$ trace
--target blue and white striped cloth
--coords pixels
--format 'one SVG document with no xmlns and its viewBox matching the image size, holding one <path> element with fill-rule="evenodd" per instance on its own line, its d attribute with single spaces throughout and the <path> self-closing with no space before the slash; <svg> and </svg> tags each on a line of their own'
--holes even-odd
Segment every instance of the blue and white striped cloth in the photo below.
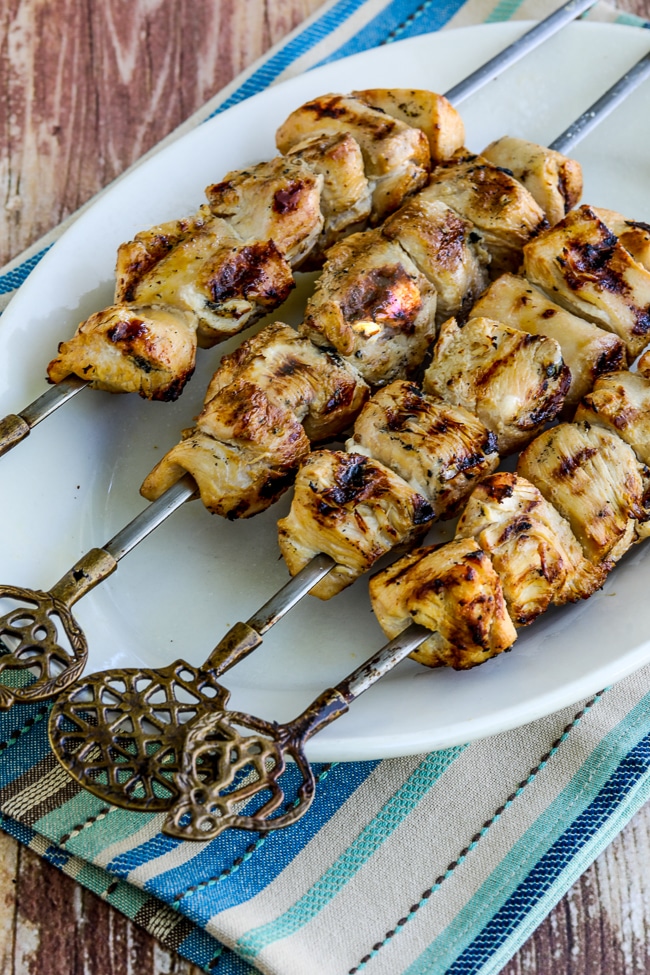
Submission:
<svg viewBox="0 0 650 975">
<path fill-rule="evenodd" d="M 46 740 L 48 705 L 24 705 L 0 717 L 0 826 L 206 971 L 237 975 L 259 971 L 277 975 L 344 975 L 367 970 L 368 975 L 487 975 L 498 972 L 577 878 L 650 795 L 650 666 L 591 699 L 514 731 L 463 746 L 407 758 L 318 766 L 318 793 L 310 811 L 298 826 L 263 837 L 234 830 L 207 844 L 184 844 L 160 834 L 161 817 L 131 813 L 108 806 L 76 787 L 52 757 Z M 424 0 L 337 0 L 327 5 L 172 134 L 174 139 L 204 119 L 274 83 L 332 59 L 428 31 L 512 18 L 539 19 L 557 4 L 541 0 Z M 7 300 L 61 232 L 59 227 L 0 273 L 0 292 Z M 641 21 L 600 6 L 589 16 L 641 26 Z"/>
</svg>

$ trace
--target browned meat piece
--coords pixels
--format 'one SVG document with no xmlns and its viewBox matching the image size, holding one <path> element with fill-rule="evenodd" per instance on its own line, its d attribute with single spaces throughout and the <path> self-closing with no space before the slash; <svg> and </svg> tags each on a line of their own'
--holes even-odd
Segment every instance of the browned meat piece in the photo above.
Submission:
<svg viewBox="0 0 650 975">
<path fill-rule="evenodd" d="M 177 246 L 184 241 L 195 235 L 208 224 L 214 225 L 215 221 L 207 205 L 202 205 L 197 212 L 185 218 L 164 223 L 140 232 L 131 240 L 121 244 L 117 251 L 115 304 L 129 303 L 135 300 L 136 287 L 145 275 Z M 223 223 L 222 230 L 225 237 L 229 234 L 229 228 Z"/>
<path fill-rule="evenodd" d="M 600 377 L 595 384 L 592 392 L 585 396 L 579 406 L 575 417 L 576 421 L 585 421 L 608 428 L 631 446 L 637 458 L 646 466 L 650 466 L 650 380 L 643 375 L 625 370 Z"/>
<path fill-rule="evenodd" d="M 606 562 L 597 566 L 587 560 L 568 523 L 529 481 L 514 474 L 501 472 L 487 478 L 474 488 L 457 526 L 457 538 L 473 538 L 490 557 L 501 582 L 509 614 L 517 627 L 527 625 L 552 604 L 559 605 L 588 597 L 603 584 L 609 566 Z"/>
<path fill-rule="evenodd" d="M 444 96 L 425 90 L 391 89 L 374 89 L 352 92 L 353 96 L 361 100 L 372 107 L 380 110 L 412 127 L 421 129 L 428 138 L 432 163 L 437 163 L 449 158 L 455 151 L 464 145 L 465 131 L 462 118 Z"/>
<path fill-rule="evenodd" d="M 182 312 L 167 308 L 117 304 L 96 313 L 80 324 L 75 334 L 69 341 L 60 343 L 57 357 L 49 363 L 47 372 L 50 382 L 58 383 L 71 374 L 92 382 L 93 387 L 113 392 L 136 392 L 146 399 L 172 401 L 179 396 L 195 368 L 196 336 L 192 317 Z"/>
<path fill-rule="evenodd" d="M 618 238 L 622 246 L 628 251 L 635 261 L 650 271 L 650 224 L 640 221 L 629 220 L 617 212 L 607 209 L 594 207 L 593 211 L 597 216 Z"/>
<path fill-rule="evenodd" d="M 555 301 L 572 312 L 590 320 L 618 335 L 624 342 L 630 359 L 635 358 L 647 344 L 650 336 L 650 272 L 637 263 L 590 207 L 583 206 L 572 212 L 554 227 L 526 245 L 524 252 L 526 278 L 549 293 Z"/>
<path fill-rule="evenodd" d="M 504 274 L 494 281 L 470 312 L 470 317 L 486 317 L 535 335 L 545 335 L 555 340 L 560 346 L 563 359 L 571 373 L 571 384 L 565 400 L 565 408 L 574 408 L 600 375 L 625 368 L 627 361 L 625 347 L 618 337 L 570 313 L 548 299 L 544 294 L 525 279 L 511 274 Z"/>
<path fill-rule="evenodd" d="M 425 184 L 430 165 L 430 153 L 427 139 L 422 131 L 371 107 L 358 98 L 339 94 L 326 94 L 306 103 L 291 114 L 276 132 L 276 145 L 284 155 L 294 146 L 315 135 L 334 135 L 348 132 L 358 143 L 363 154 L 366 176 L 371 186 L 373 205 L 372 222 L 380 222 L 386 215 L 399 207 L 405 197 Z"/>
<path fill-rule="evenodd" d="M 475 226 L 492 258 L 490 272 L 493 278 L 506 271 L 517 271 L 520 265 L 523 246 L 547 225 L 543 211 L 522 184 L 483 157 L 459 149 L 450 160 L 438 166 L 431 175 L 429 185 L 419 194 L 420 198 L 429 201 L 438 200 L 446 204 Z"/>
<path fill-rule="evenodd" d="M 272 240 L 252 240 L 245 243 L 235 236 L 227 223 L 219 218 L 213 218 L 190 235 L 183 237 L 140 276 L 139 280 L 130 279 L 128 292 L 137 303 L 167 305 L 193 315 L 197 323 L 199 346 L 208 347 L 242 330 L 264 315 L 274 310 L 286 299 L 294 286 L 293 271 Z"/>
<path fill-rule="evenodd" d="M 384 632 L 392 639 L 414 622 L 432 630 L 432 636 L 409 656 L 429 667 L 448 666 L 458 670 L 470 668 L 511 647 L 516 638 L 516 631 L 507 611 L 500 581 L 490 559 L 473 539 L 457 539 L 442 546 L 431 546 L 412 552 L 377 574 L 370 581 L 370 595 L 374 611 Z"/>
<path fill-rule="evenodd" d="M 436 291 L 399 245 L 386 239 L 378 229 L 350 236 L 332 247 L 313 295 L 308 302 L 301 333 L 319 345 L 332 347 L 342 356 L 350 361 L 368 383 L 378 385 L 406 375 L 422 361 L 435 330 Z"/>
<path fill-rule="evenodd" d="M 365 229 L 372 212 L 372 194 L 365 173 L 363 158 L 359 145 L 349 133 L 342 132 L 334 135 L 317 135 L 299 143 L 289 150 L 288 158 L 297 157 L 304 161 L 311 171 L 323 177 L 320 206 L 324 221 L 320 236 L 301 267 L 306 268 L 320 267 L 326 250 L 339 239 L 345 235 Z"/>
<path fill-rule="evenodd" d="M 635 538 L 635 519 L 645 521 L 644 497 L 646 488 L 644 469 L 637 460 L 632 450 L 620 437 L 601 427 L 585 422 L 560 424 L 537 437 L 520 455 L 517 472 L 535 485 L 543 495 L 569 523 L 587 558 L 597 564 L 605 561 L 614 562 L 625 553 Z"/>
<path fill-rule="evenodd" d="M 561 220 L 580 200 L 583 184 L 581 167 L 578 162 L 548 148 L 515 137 L 505 136 L 493 142 L 481 154 L 494 165 L 508 169 L 528 190 L 544 212 L 551 226 Z"/>
<path fill-rule="evenodd" d="M 431 503 L 434 515 L 439 519 L 451 517 L 477 480 L 495 469 L 499 462 L 495 438 L 475 416 L 463 409 L 425 395 L 413 384 L 403 381 L 395 381 L 375 394 L 362 410 L 355 424 L 353 437 L 346 443 L 346 449 L 367 455 L 384 464 L 400 476 Z"/>
<path fill-rule="evenodd" d="M 237 380 L 245 380 L 262 389 L 272 404 L 291 411 L 303 425 L 310 440 L 322 440 L 342 433 L 350 428 L 368 395 L 368 387 L 355 370 L 334 353 L 318 348 L 287 325 L 278 322 L 268 326 L 253 337 L 245 341 L 230 355 L 224 356 L 208 387 L 206 403 L 222 389 Z"/>
<path fill-rule="evenodd" d="M 311 590 L 311 594 L 328 600 L 353 582 L 382 556 L 400 544 L 408 544 L 421 536 L 433 514 L 429 504 L 398 476 L 379 462 L 359 454 L 321 450 L 311 454 L 299 470 L 290 513 L 278 522 L 280 548 L 291 574 L 295 575 L 317 554 L 326 553 L 336 561 L 336 567 Z"/>
<path fill-rule="evenodd" d="M 244 381 L 235 381 L 216 395 L 206 404 L 193 429 L 186 431 L 183 440 L 169 451 L 146 478 L 140 491 L 149 501 L 158 498 L 187 472 L 195 479 L 203 504 L 212 512 L 233 519 L 253 516 L 269 507 L 291 484 L 300 461 L 309 453 L 309 441 L 300 423 L 289 410 L 272 405 L 262 390 Z"/>
<path fill-rule="evenodd" d="M 323 218 L 320 207 L 322 176 L 316 175 L 301 159 L 294 157 L 288 158 L 280 156 L 249 168 L 228 173 L 223 181 L 206 187 L 206 193 L 210 209 L 215 216 L 226 220 L 236 236 L 243 242 L 272 241 L 277 249 L 293 268 L 298 266 L 316 243 L 323 227 Z"/>
<path fill-rule="evenodd" d="M 570 382 L 569 372 L 563 361 L 558 343 L 544 336 L 536 336 L 485 318 L 471 318 L 461 330 L 452 318 L 442 326 L 431 363 L 424 376 L 424 390 L 477 415 L 483 424 L 497 436 L 499 454 L 504 455 L 513 452 L 532 439 L 561 410 Z"/>
<path fill-rule="evenodd" d="M 473 225 L 456 214 L 450 207 L 439 201 L 427 201 L 419 194 L 407 202 L 383 224 L 382 233 L 390 239 L 398 241 L 424 275 L 435 287 L 437 294 L 436 321 L 438 325 L 454 314 L 464 319 L 472 304 L 488 285 L 487 267 L 490 257 Z"/>
</svg>

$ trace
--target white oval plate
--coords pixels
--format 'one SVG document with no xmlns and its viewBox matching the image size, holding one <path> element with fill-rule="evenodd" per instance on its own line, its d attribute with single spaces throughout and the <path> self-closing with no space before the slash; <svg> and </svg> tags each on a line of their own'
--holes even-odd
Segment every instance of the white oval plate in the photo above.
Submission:
<svg viewBox="0 0 650 975">
<path fill-rule="evenodd" d="M 116 247 L 140 229 L 190 212 L 202 202 L 204 186 L 223 177 L 227 171 L 274 155 L 274 130 L 294 107 L 316 94 L 376 86 L 415 87 L 444 91 L 522 32 L 522 23 L 476 27 L 410 39 L 323 67 L 260 94 L 199 127 L 133 171 L 87 210 L 42 260 L 3 314 L 0 331 L 0 415 L 22 408 L 45 388 L 44 366 L 81 319 L 111 301 Z M 647 548 L 639 547 L 615 570 L 604 590 L 584 604 L 548 614 L 520 635 L 513 652 L 468 673 L 429 671 L 408 660 L 360 699 L 346 715 L 314 739 L 308 751 L 314 760 L 374 759 L 441 748 L 511 728 L 570 704 L 633 671 L 650 658 L 648 623 L 644 608 L 650 577 Z M 88 548 L 103 544 L 145 505 L 138 493 L 140 482 L 198 410 L 208 378 L 229 345 L 202 355 L 196 376 L 178 403 L 168 405 L 86 391 L 38 427 L 26 442 L 0 461 L 0 582 L 48 589 Z M 88 670 L 167 663 L 179 657 L 198 664 L 231 624 L 246 618 L 288 578 L 277 548 L 274 522 L 289 506 L 288 495 L 274 509 L 248 522 L 230 523 L 208 515 L 199 503 L 188 504 L 122 562 L 116 573 L 74 609 L 91 643 Z M 477 151 L 505 132 L 548 143 L 647 50 L 650 35 L 641 29 L 577 23 L 463 104 L 468 146 Z M 370 609 L 365 579 L 330 603 L 307 599 L 267 636 L 262 647 L 226 677 L 234 707 L 281 721 L 297 715 L 321 689 L 339 680 L 385 641 Z M 650 135 L 647 83 L 575 151 L 586 172 L 584 200 L 650 222 Z M 307 285 L 277 317 L 298 323 Z"/>
</svg>

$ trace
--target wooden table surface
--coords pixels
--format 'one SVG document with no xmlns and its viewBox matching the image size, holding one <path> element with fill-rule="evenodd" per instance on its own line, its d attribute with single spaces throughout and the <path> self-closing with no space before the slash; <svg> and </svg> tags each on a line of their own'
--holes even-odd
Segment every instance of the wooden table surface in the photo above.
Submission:
<svg viewBox="0 0 650 975">
<path fill-rule="evenodd" d="M 79 0 L 3 0 L 0 77 L 5 96 L 0 105 L 0 170 L 4 204 L 0 212 L 0 264 L 10 259 L 105 186 L 274 43 L 319 7 L 324 0 L 105 0 L 100 4 Z M 0 975 L 163 975 L 198 975 L 198 969 L 160 947 L 150 936 L 59 871 L 0 832 Z M 501 975 L 631 975 L 650 971 L 650 883 L 646 868 L 650 860 L 650 809 L 647 805 L 580 879 L 506 967 Z M 620 0 L 620 7 L 650 17 L 650 0 Z"/>
</svg>

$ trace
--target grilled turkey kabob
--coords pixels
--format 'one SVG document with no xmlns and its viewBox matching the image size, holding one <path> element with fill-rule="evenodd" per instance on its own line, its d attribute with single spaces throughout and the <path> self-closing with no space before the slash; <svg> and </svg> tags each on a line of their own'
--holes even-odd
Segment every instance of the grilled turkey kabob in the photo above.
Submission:
<svg viewBox="0 0 650 975">
<path fill-rule="evenodd" d="M 650 471 L 627 444 L 634 441 L 639 456 L 650 458 L 650 380 L 627 371 L 597 380 L 595 391 L 580 408 L 574 424 L 563 424 L 532 442 L 522 455 L 521 467 L 532 477 L 540 466 L 539 488 L 521 473 L 495 473 L 478 484 L 462 514 L 454 541 L 411 552 L 370 580 L 372 606 L 390 642 L 338 684 L 322 692 L 294 721 L 278 724 L 222 707 L 202 709 L 187 727 L 183 756 L 171 781 L 181 795 L 169 812 L 162 830 L 185 839 L 210 839 L 229 826 L 265 831 L 290 825 L 302 816 L 312 800 L 316 782 L 304 752 L 306 741 L 348 710 L 352 702 L 408 654 L 429 667 L 471 668 L 512 647 L 519 627 L 527 625 L 549 607 L 586 598 L 601 586 L 612 565 L 623 554 L 620 527 L 630 543 L 647 535 L 650 507 L 645 507 Z M 556 432 L 575 427 L 596 431 L 601 453 L 584 451 Z M 288 755 L 295 761 L 302 780 L 295 797 L 285 794 L 280 781 Z M 592 515 L 595 508 L 608 508 L 613 516 L 595 548 L 589 536 Z M 625 440 L 617 435 L 618 406 L 623 407 Z M 92 788 L 78 768 L 72 774 Z M 236 777 L 245 773 L 246 785 L 238 787 Z M 80 700 L 71 718 L 84 707 Z"/>
<path fill-rule="evenodd" d="M 630 541 L 646 535 L 650 509 L 644 506 L 650 473 L 627 444 L 634 441 L 640 456 L 650 457 L 650 380 L 626 371 L 597 380 L 587 422 L 580 411 L 575 423 L 562 424 L 534 440 L 521 456 L 529 478 L 538 465 L 546 470 L 537 487 L 520 473 L 494 473 L 478 484 L 463 512 L 454 541 L 411 552 L 370 579 L 371 599 L 377 618 L 392 641 L 336 686 L 325 691 L 296 719 L 283 725 L 227 710 L 228 692 L 218 683 L 219 703 L 199 703 L 181 743 L 160 728 L 142 737 L 124 727 L 123 706 L 136 726 L 149 727 L 150 700 L 169 680 L 169 675 L 146 672 L 144 691 L 131 690 L 141 672 L 115 672 L 127 688 L 123 702 L 113 684 L 97 674 L 78 684 L 68 698 L 57 700 L 50 721 L 50 736 L 57 757 L 79 782 L 102 798 L 137 809 L 170 810 L 163 831 L 187 839 L 211 839 L 230 825 L 262 832 L 294 823 L 309 808 L 316 782 L 304 753 L 305 741 L 348 710 L 350 703 L 408 654 L 430 667 L 470 668 L 512 647 L 519 627 L 527 625 L 549 607 L 586 598 L 599 588 L 623 550 L 622 535 Z M 198 674 L 198 682 L 214 679 L 262 642 L 260 636 L 296 602 L 282 592 L 247 623 L 235 626 L 211 655 L 212 669 Z M 295 798 L 285 794 L 280 781 L 288 755 L 296 762 L 302 781 Z M 588 540 L 593 509 L 609 509 L 608 528 L 595 547 Z M 595 430 L 602 452 L 589 452 L 571 443 L 572 430 Z M 607 430 L 618 418 L 617 405 L 623 405 L 625 440 Z M 310 581 L 321 579 L 328 565 L 321 555 Z M 164 753 L 166 766 L 151 759 L 147 742 Z M 549 499 L 554 483 L 557 508 Z M 123 773 L 120 782 L 114 776 L 115 766 Z M 164 791 L 153 792 L 154 780 Z M 242 800 L 252 803 L 243 812 Z"/>
<path fill-rule="evenodd" d="M 292 153 L 325 179 L 321 200 L 324 222 L 315 245 L 320 252 L 345 231 L 360 226 L 366 218 L 370 193 L 381 195 L 380 185 L 386 183 L 385 157 L 375 153 L 378 178 L 371 190 L 359 166 L 362 145 L 339 131 L 295 147 Z M 160 382 L 152 382 L 133 371 L 125 388 L 156 398 L 176 397 L 193 369 L 193 339 L 188 333 L 188 316 L 185 312 L 175 323 L 167 314 L 149 309 L 149 315 L 121 316 L 105 324 L 101 319 L 93 323 L 100 331 L 114 329 L 112 336 L 137 366 L 138 358 L 148 362 L 145 375 L 152 371 Z M 448 91 L 449 98 L 459 103 L 559 30 L 591 5 L 592 0 L 570 0 Z M 420 93 L 409 91 L 407 100 L 381 91 L 381 111 L 412 128 L 414 108 L 418 118 L 424 113 L 434 159 L 437 151 L 450 152 L 464 141 L 442 130 L 462 131 L 462 124 L 439 95 L 420 97 Z M 260 306 L 268 311 L 270 298 L 265 262 L 269 260 L 287 286 L 287 268 L 271 248 L 260 246 L 258 233 L 252 255 L 242 253 L 241 240 L 225 228 L 238 259 L 234 261 L 234 278 L 240 277 L 242 266 L 251 256 L 259 263 L 259 288 L 252 288 L 244 275 L 243 292 L 226 288 L 216 301 L 229 319 L 246 316 L 249 322 Z M 30 434 L 30 430 L 87 385 L 85 373 L 79 378 L 61 376 L 61 368 L 54 359 L 51 378 L 57 375 L 57 387 L 37 399 L 18 414 L 11 414 L 0 421 L 0 454 L 5 453 Z M 202 230 L 213 221 L 204 208 L 186 220 L 167 224 L 135 237 L 135 252 L 127 244 L 126 265 L 134 255 L 136 263 L 156 261 L 174 243 L 183 243 L 193 228 Z M 110 390 L 119 370 L 109 353 L 106 381 Z M 292 191 L 280 198 L 292 208 L 295 202 Z M 154 337 L 160 328 L 160 340 L 147 341 L 149 327 Z M 179 356 L 179 364 L 174 372 L 169 358 Z M 388 194 L 394 196 L 394 184 Z"/>
<path fill-rule="evenodd" d="M 250 516 L 267 507 L 289 483 L 294 469 L 305 454 L 306 441 L 297 431 L 296 417 L 304 420 L 314 396 L 314 362 L 297 362 L 296 353 L 299 345 L 313 361 L 316 350 L 309 350 L 289 330 L 279 328 L 267 330 L 234 359 L 237 369 L 228 364 L 218 371 L 206 398 L 206 405 L 195 427 L 176 448 L 172 449 L 146 480 L 142 493 L 151 499 L 162 497 L 187 470 L 193 481 L 184 490 L 189 497 L 195 484 L 199 486 L 204 501 L 210 509 L 228 517 Z M 416 268 L 387 272 L 385 262 L 379 275 L 370 260 L 368 289 L 348 270 L 343 288 L 332 288 L 335 301 L 323 290 L 315 295 L 308 309 L 305 332 L 318 334 L 313 321 L 333 319 L 340 334 L 353 333 L 353 347 L 347 348 L 349 365 L 359 362 L 369 379 L 386 381 L 422 357 L 420 352 L 406 362 L 395 342 L 387 359 L 376 337 L 395 337 L 395 321 L 407 335 L 418 331 L 414 325 L 425 305 L 423 339 L 430 337 L 434 295 L 429 287 L 428 311 L 420 290 L 413 295 L 414 281 L 421 285 Z M 566 379 L 555 351 L 543 367 L 543 383 L 535 388 L 547 395 L 546 401 L 535 401 L 533 415 L 522 425 L 527 438 L 559 407 Z M 423 226 L 422 208 L 418 202 L 411 225 L 400 210 L 385 236 L 403 234 L 414 253 L 414 231 Z M 470 249 L 472 229 L 456 217 L 454 226 L 466 246 L 460 263 L 466 276 L 465 256 L 470 253 L 469 276 L 480 273 L 480 262 Z M 407 537 L 413 539 L 413 516 L 386 540 L 388 547 Z M 382 257 L 386 242 L 378 239 L 378 230 L 352 237 L 353 244 L 369 238 Z M 440 227 L 441 218 L 449 239 L 449 212 L 438 204 L 433 208 Z M 533 209 L 525 192 L 513 188 L 510 195 L 529 209 Z M 495 340 L 495 329 L 512 339 L 514 334 L 492 322 L 490 344 Z M 483 186 L 488 173 L 494 172 L 501 188 L 504 174 L 484 166 Z M 332 273 L 326 268 L 322 280 L 335 279 L 340 270 L 335 264 Z M 254 393 L 256 409 L 248 419 L 245 413 Z M 289 396 L 281 380 L 282 375 L 294 385 Z M 502 450 L 514 447 L 501 434 Z M 276 422 L 268 424 L 269 410 L 275 410 Z M 307 368 L 307 393 L 300 373 Z M 284 427 L 278 423 L 278 408 L 286 421 Z M 536 343 L 524 335 L 524 342 L 532 349 Z M 441 262 L 453 284 L 455 275 Z M 484 458 L 485 451 L 476 454 L 473 463 Z M 294 346 L 286 363 L 287 343 Z M 351 310 L 347 322 L 343 312 L 348 306 Z M 361 393 L 351 412 L 363 401 Z M 330 425 L 326 431 L 332 436 L 336 430 Z M 361 571 L 373 562 L 361 562 Z M 280 432 L 279 442 L 269 443 Z M 225 407 L 227 422 L 220 415 Z M 424 222 L 428 234 L 432 224 Z M 340 391 L 333 401 L 341 402 Z M 319 439 L 316 428 L 311 436 Z"/>
<path fill-rule="evenodd" d="M 255 422 L 242 431 L 241 407 L 245 409 L 250 390 L 244 390 L 241 383 L 237 387 L 231 386 L 219 397 L 225 400 L 225 418 L 217 416 L 204 425 L 211 434 L 217 433 L 214 442 L 228 441 L 224 467 L 238 456 L 248 461 L 250 456 L 242 447 L 250 448 L 252 443 L 254 452 L 263 454 L 260 475 L 252 487 L 253 504 L 249 495 L 240 506 L 236 500 L 234 507 L 224 512 L 235 517 L 242 513 L 252 514 L 268 505 L 287 482 L 287 471 L 301 455 L 300 446 L 296 452 L 293 446 L 301 439 L 298 430 L 291 431 L 290 426 L 284 431 L 277 422 L 268 422 L 273 412 L 273 405 L 267 395 L 259 396 L 259 390 L 253 390 L 256 394 Z M 94 562 L 89 573 L 82 571 L 82 559 L 72 575 L 81 586 L 70 588 L 68 575 L 54 588 L 58 595 L 64 595 L 67 601 L 67 612 L 71 604 L 115 568 L 116 561 L 161 521 L 153 511 L 145 520 L 148 526 L 143 534 L 133 528 L 127 547 L 117 547 L 112 544 L 122 533 L 109 543 L 110 555 L 99 572 Z M 33 635 L 34 627 L 29 625 L 11 633 L 18 645 L 14 653 L 5 656 L 4 669 L 25 667 L 24 655 L 28 645 L 29 653 L 34 651 Z M 168 513 L 194 492 L 196 481 L 183 484 L 155 509 Z M 64 678 L 52 683 L 47 653 L 41 664 L 42 672 L 37 687 L 32 688 L 31 695 L 43 693 L 45 688 L 60 687 Z M 263 435 L 267 426 L 273 436 L 280 439 L 270 449 Z M 3 622 L 7 625 L 6 634 L 13 628 L 15 614 L 10 614 Z M 54 653 L 59 655 L 59 667 L 65 656 L 55 642 Z M 269 458 L 274 461 L 276 469 L 269 471 Z M 245 490 L 250 486 L 250 478 L 246 477 Z M 177 480 L 182 471 L 176 471 L 173 480 Z M 83 647 L 78 656 L 84 657 Z M 251 439 L 249 428 L 254 432 Z"/>
<path fill-rule="evenodd" d="M 316 411 L 327 419 L 327 436 L 348 428 L 366 395 L 366 385 L 353 365 L 358 360 L 374 382 L 390 380 L 421 360 L 429 338 L 435 334 L 435 289 L 403 250 L 399 267 L 393 262 L 389 274 L 371 275 L 370 306 L 352 301 L 351 331 L 372 312 L 374 328 L 360 327 L 357 346 L 348 361 L 331 350 L 319 348 L 286 327 L 267 330 L 237 357 L 236 376 L 227 364 L 218 372 L 194 431 L 160 463 L 145 485 L 146 496 L 160 498 L 160 503 L 126 529 L 128 540 L 124 545 L 123 531 L 98 552 L 83 558 L 54 588 L 46 598 L 57 600 L 58 615 L 70 631 L 76 627 L 69 613 L 71 605 L 115 569 L 118 560 L 198 488 L 211 509 L 229 517 L 248 517 L 268 507 L 289 484 L 297 466 L 310 445 L 301 423 Z M 12 650 L 0 659 L 0 671 L 40 667 L 40 677 L 29 689 L 5 693 L 5 707 L 17 699 L 34 698 L 55 692 L 83 666 L 88 647 L 76 631 L 73 662 L 56 639 L 52 606 L 40 607 L 41 597 L 9 586 L 4 594 L 36 604 L 38 609 L 22 615 L 20 609 L 2 618 L 2 633 Z M 455 259 L 462 263 L 471 242 L 466 242 L 465 226 L 459 223 L 461 247 Z M 411 338 L 411 345 L 391 341 L 402 332 Z M 182 478 L 184 468 L 193 475 L 175 488 L 171 486 Z M 37 641 L 36 632 L 47 632 L 47 641 Z M 315 423 L 311 436 L 323 436 Z M 388 238 L 380 245 L 396 248 Z M 70 666 L 70 672 L 53 674 Z"/>
<path fill-rule="evenodd" d="M 337 96 L 346 119 L 329 138 L 306 138 L 291 154 L 232 173 L 207 189 L 208 202 L 187 218 L 154 227 L 119 247 L 115 303 L 82 323 L 73 338 L 61 344 L 58 356 L 49 364 L 48 376 L 58 386 L 19 415 L 5 418 L 0 427 L 0 451 L 5 452 L 26 436 L 33 425 L 88 384 L 111 391 L 136 391 L 148 399 L 175 400 L 193 372 L 197 345 L 208 347 L 243 329 L 284 302 L 294 284 L 293 270 L 310 260 L 317 265 L 323 245 L 357 227 L 380 221 L 388 210 L 424 183 L 430 168 L 430 143 L 443 145 L 434 135 L 443 127 L 451 144 L 463 138 L 462 120 L 441 95 L 407 92 L 404 97 L 418 97 L 413 126 L 370 107 L 359 97 Z M 416 124 L 435 126 L 430 139 Z M 379 189 L 390 184 L 390 194 Z"/>
</svg>

